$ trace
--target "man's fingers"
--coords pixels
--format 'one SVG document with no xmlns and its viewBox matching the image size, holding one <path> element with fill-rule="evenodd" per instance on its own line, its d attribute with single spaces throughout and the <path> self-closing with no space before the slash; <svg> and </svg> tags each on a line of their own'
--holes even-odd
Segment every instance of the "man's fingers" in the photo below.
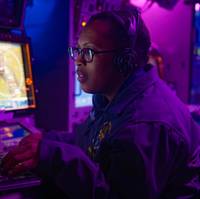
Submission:
<svg viewBox="0 0 200 199">
<path fill-rule="evenodd" d="M 23 162 L 18 163 L 13 169 L 8 172 L 9 175 L 14 176 L 19 174 L 23 172 L 25 172 L 35 167 L 35 163 L 34 159 L 31 159 L 27 160 Z"/>
<path fill-rule="evenodd" d="M 13 149 L 3 158 L 2 163 L 2 170 L 3 170 L 5 174 L 11 174 L 11 173 L 15 175 L 25 170 L 30 168 L 34 168 L 36 166 L 38 157 L 38 148 L 41 137 L 41 134 L 36 135 L 35 133 L 35 135 L 31 135 L 26 137 L 20 142 L 18 146 Z"/>
<path fill-rule="evenodd" d="M 16 164 L 20 161 L 24 159 L 22 158 L 28 159 L 27 154 L 24 155 L 25 148 L 23 147 L 16 147 L 11 150 L 10 151 L 2 160 L 1 166 L 4 172 L 6 173 L 11 169 L 16 166 Z M 21 158 L 19 157 L 22 153 L 23 156 Z"/>
<path fill-rule="evenodd" d="M 12 167 L 17 163 L 15 159 L 14 160 L 14 155 L 17 154 L 17 147 L 16 147 L 10 151 L 2 160 L 1 166 L 5 171 L 10 169 Z"/>
<path fill-rule="evenodd" d="M 14 158 L 17 162 L 22 162 L 27 160 L 33 157 L 33 152 L 28 150 L 28 151 L 23 152 L 25 153 L 17 154 L 15 155 Z"/>
<path fill-rule="evenodd" d="M 2 169 L 5 174 L 18 163 L 12 158 L 8 159 L 3 165 L 2 163 Z"/>
</svg>

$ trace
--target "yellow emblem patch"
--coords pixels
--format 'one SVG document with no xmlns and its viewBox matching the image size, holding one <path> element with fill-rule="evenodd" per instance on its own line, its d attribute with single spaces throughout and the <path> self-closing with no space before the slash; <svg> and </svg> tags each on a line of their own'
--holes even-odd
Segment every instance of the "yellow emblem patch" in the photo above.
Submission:
<svg viewBox="0 0 200 199">
<path fill-rule="evenodd" d="M 112 127 L 112 123 L 107 121 L 108 122 L 104 122 L 103 126 L 99 132 L 99 133 L 96 139 L 93 139 L 91 144 L 88 148 L 88 153 L 91 158 L 94 159 L 96 153 L 100 146 L 101 141 L 103 140 L 106 134 L 110 133 Z"/>
<path fill-rule="evenodd" d="M 107 122 L 104 123 L 102 128 L 99 133 L 98 137 L 100 141 L 104 139 L 105 135 L 110 132 L 112 127 L 112 123 L 107 121 Z"/>
</svg>

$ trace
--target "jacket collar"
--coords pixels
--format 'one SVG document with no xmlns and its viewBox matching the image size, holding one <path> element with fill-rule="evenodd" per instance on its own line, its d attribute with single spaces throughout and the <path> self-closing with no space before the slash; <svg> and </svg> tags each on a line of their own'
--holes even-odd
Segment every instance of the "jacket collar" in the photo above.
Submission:
<svg viewBox="0 0 200 199">
<path fill-rule="evenodd" d="M 156 67 L 153 66 L 148 64 L 141 70 L 139 70 L 133 74 L 131 74 L 128 78 L 122 85 L 118 92 L 110 104 L 108 102 L 104 96 L 100 95 L 94 95 L 93 98 L 93 106 L 94 104 L 93 112 L 96 116 L 97 115 L 101 113 L 104 112 L 108 113 L 112 115 L 118 115 L 122 113 L 125 107 L 129 104 L 134 101 L 134 100 L 138 95 L 142 95 L 142 93 L 154 83 L 159 80 L 159 78 L 157 72 Z"/>
</svg>

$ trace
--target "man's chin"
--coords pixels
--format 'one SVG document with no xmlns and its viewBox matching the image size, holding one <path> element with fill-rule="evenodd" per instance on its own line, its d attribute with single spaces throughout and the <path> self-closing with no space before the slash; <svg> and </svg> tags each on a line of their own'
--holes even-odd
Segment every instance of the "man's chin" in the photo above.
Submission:
<svg viewBox="0 0 200 199">
<path fill-rule="evenodd" d="M 93 88 L 88 87 L 84 86 L 81 87 L 81 88 L 84 92 L 90 94 L 94 94 L 98 92 Z"/>
<path fill-rule="evenodd" d="M 86 93 L 90 94 L 94 94 L 94 90 L 88 87 L 84 87 L 84 86 L 80 88 Z"/>
</svg>

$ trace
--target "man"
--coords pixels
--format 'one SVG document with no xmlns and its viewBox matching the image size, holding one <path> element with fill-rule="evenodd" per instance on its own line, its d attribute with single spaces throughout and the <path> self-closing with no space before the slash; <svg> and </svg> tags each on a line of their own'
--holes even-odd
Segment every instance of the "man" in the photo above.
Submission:
<svg viewBox="0 0 200 199">
<path fill-rule="evenodd" d="M 70 139 L 70 135 L 56 134 L 37 134 L 24 138 L 16 149 L 10 152 L 3 161 L 3 168 L 11 176 L 27 169 L 35 169 L 44 178 L 54 183 L 67 197 L 72 198 L 116 199 L 120 198 L 155 199 L 159 198 L 178 199 L 199 197 L 200 184 L 199 179 L 200 159 L 200 134 L 199 127 L 192 119 L 187 109 L 156 74 L 154 67 L 147 64 L 147 55 L 150 44 L 149 34 L 137 10 L 126 10 L 100 13 L 91 17 L 87 25 L 81 33 L 78 42 L 78 46 L 69 49 L 71 57 L 75 60 L 77 67 L 77 75 L 83 90 L 94 94 L 93 101 L 93 108 L 87 120 L 75 135 L 75 138 Z"/>
</svg>

